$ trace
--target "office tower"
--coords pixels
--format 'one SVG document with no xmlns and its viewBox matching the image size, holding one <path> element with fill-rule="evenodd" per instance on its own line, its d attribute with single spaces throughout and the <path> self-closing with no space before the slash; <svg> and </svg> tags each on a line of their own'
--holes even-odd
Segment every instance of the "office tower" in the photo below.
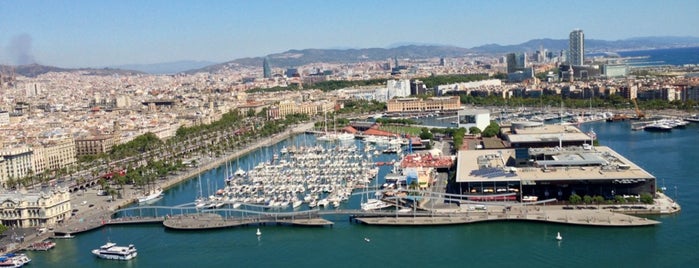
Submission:
<svg viewBox="0 0 699 268">
<path fill-rule="evenodd" d="M 265 57 L 263 61 L 263 77 L 266 78 L 271 78 L 271 69 L 269 63 L 269 61 L 267 57 Z"/>
<path fill-rule="evenodd" d="M 517 71 L 522 70 L 526 67 L 526 53 L 510 53 L 506 55 L 507 67 L 507 73 L 513 73 Z"/>
<path fill-rule="evenodd" d="M 584 64 L 584 34 L 582 30 L 576 29 L 570 33 L 569 40 L 569 48 L 568 63 L 571 65 L 575 65 L 579 66 Z"/>
</svg>

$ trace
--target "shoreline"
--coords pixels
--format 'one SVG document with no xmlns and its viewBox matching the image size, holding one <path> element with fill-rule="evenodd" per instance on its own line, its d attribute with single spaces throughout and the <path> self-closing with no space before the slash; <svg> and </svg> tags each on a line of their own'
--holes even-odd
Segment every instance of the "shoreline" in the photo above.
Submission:
<svg viewBox="0 0 699 268">
<path fill-rule="evenodd" d="M 90 231 L 111 224 L 109 221 L 116 210 L 120 209 L 138 202 L 138 197 L 143 190 L 132 187 L 123 187 L 123 198 L 109 201 L 107 196 L 98 196 L 95 189 L 87 189 L 83 191 L 74 193 L 75 197 L 71 197 L 72 208 L 81 210 L 76 214 L 52 231 L 41 233 L 36 230 L 27 229 L 21 236 L 27 239 L 17 243 L 3 243 L 6 248 L 6 252 L 13 252 L 27 249 L 33 244 L 61 234 L 75 234 Z M 155 184 L 164 190 L 170 189 L 178 184 L 195 177 L 199 174 L 220 166 L 227 162 L 238 158 L 264 147 L 273 145 L 287 138 L 313 128 L 313 123 L 306 123 L 264 139 L 253 142 L 242 148 L 216 158 L 205 156 L 201 157 L 197 167 L 187 169 L 177 173 L 169 175 Z M 579 220 L 573 221 L 571 217 L 544 217 L 531 215 L 532 218 L 523 214 L 492 211 L 493 216 L 482 218 L 454 216 L 444 217 L 445 224 L 466 224 L 476 222 L 481 222 L 505 220 L 519 220 L 566 224 L 627 227 L 642 225 L 653 225 L 661 223 L 648 219 L 636 217 L 632 220 L 627 220 L 627 224 L 621 225 L 612 225 L 609 216 L 595 220 L 596 224 L 589 224 L 592 216 Z M 416 223 L 414 219 L 404 217 L 396 222 L 394 217 L 385 217 L 386 222 L 378 217 L 370 217 L 364 224 L 391 225 L 435 225 L 434 220 L 441 221 L 440 217 L 434 218 L 426 217 L 431 223 Z M 679 205 L 669 213 L 649 213 L 653 215 L 661 215 L 674 214 L 680 211 Z M 588 211 L 561 211 L 567 213 L 584 215 Z M 618 211 L 608 211 L 612 214 L 630 216 L 626 213 Z M 364 217 L 357 216 L 349 219 L 359 220 Z M 666 199 L 673 204 L 676 204 L 666 196 L 661 194 Z M 13 229 L 6 232 L 17 231 Z M 531 206 L 532 209 L 538 206 Z M 476 213 L 471 215 L 480 215 Z"/>
</svg>

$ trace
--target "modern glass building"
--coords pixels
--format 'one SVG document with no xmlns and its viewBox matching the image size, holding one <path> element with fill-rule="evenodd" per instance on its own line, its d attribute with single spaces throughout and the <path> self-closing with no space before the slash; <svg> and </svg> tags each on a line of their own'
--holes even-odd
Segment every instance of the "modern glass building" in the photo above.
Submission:
<svg viewBox="0 0 699 268">
<path fill-rule="evenodd" d="M 265 57 L 263 61 L 263 77 L 266 78 L 271 78 L 271 69 L 269 63 L 269 61 L 267 57 Z"/>
</svg>

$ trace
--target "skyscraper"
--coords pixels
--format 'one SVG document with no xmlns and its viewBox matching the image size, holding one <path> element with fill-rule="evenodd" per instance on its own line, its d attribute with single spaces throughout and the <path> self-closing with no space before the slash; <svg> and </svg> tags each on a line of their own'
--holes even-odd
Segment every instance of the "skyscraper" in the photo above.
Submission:
<svg viewBox="0 0 699 268">
<path fill-rule="evenodd" d="M 575 29 L 570 33 L 569 38 L 569 48 L 568 63 L 571 65 L 575 65 L 579 66 L 584 64 L 584 35 L 583 31 L 579 29 Z"/>
<path fill-rule="evenodd" d="M 512 73 L 525 69 L 526 65 L 526 53 L 510 53 L 506 55 L 507 71 L 507 73 Z"/>
<path fill-rule="evenodd" d="M 263 61 L 263 77 L 266 78 L 271 78 L 271 70 L 268 59 L 266 56 Z"/>
</svg>

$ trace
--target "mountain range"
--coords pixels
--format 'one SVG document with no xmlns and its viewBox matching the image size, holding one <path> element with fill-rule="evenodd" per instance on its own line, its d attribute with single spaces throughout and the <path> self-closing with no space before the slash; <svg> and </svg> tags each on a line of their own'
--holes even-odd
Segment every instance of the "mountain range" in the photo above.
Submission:
<svg viewBox="0 0 699 268">
<path fill-rule="evenodd" d="M 110 66 L 109 68 L 130 70 L 134 70 L 146 73 L 153 74 L 172 74 L 177 73 L 188 70 L 197 69 L 216 64 L 215 62 L 205 61 L 201 61 L 184 60 L 180 61 L 168 62 L 163 63 L 145 64 L 130 64 L 126 65 Z"/>
<path fill-rule="evenodd" d="M 366 61 L 386 60 L 392 58 L 402 59 L 407 58 L 414 59 L 444 57 L 458 57 L 471 54 L 490 55 L 499 55 L 512 52 L 533 52 L 542 48 L 555 52 L 568 49 L 568 39 L 535 39 L 520 44 L 510 45 L 488 44 L 471 48 L 464 48 L 455 46 L 431 44 L 399 43 L 388 48 L 338 49 L 298 49 L 267 55 L 271 66 L 275 67 L 288 68 L 314 63 L 326 62 L 331 63 L 350 63 Z M 183 72 L 188 73 L 206 72 L 213 73 L 228 69 L 233 69 L 245 66 L 249 67 L 262 66 L 264 57 L 248 57 L 215 64 L 204 61 L 179 61 L 166 63 L 112 66 L 102 69 L 85 68 L 79 69 L 69 69 L 33 64 L 14 67 L 17 74 L 32 77 L 44 73 L 54 71 L 85 71 L 100 75 L 137 73 L 168 74 Z M 699 46 L 699 37 L 683 37 L 668 36 L 664 37 L 639 37 L 612 41 L 592 39 L 585 39 L 586 53 L 621 51 L 626 50 L 645 50 L 667 48 Z M 0 72 L 9 68 L 1 65 Z"/>
</svg>

